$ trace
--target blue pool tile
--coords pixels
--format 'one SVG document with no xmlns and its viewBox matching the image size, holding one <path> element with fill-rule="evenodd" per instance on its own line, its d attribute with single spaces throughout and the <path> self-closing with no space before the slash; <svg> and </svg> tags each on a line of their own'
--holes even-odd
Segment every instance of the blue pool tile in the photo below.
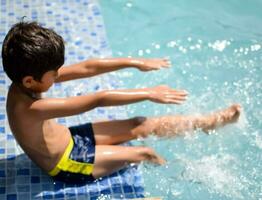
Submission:
<svg viewBox="0 0 262 200">
<path fill-rule="evenodd" d="M 18 177 L 20 175 L 29 175 L 30 171 L 29 169 L 18 169 L 17 172 Z"/>
<path fill-rule="evenodd" d="M 69 17 L 65 16 L 63 19 L 65 20 L 63 21 L 69 21 Z"/>
<path fill-rule="evenodd" d="M 7 135 L 7 140 L 14 140 L 14 136 L 10 134 Z"/>
<path fill-rule="evenodd" d="M 0 120 L 4 120 L 5 118 L 5 114 L 0 114 Z"/>
<path fill-rule="evenodd" d="M 97 85 L 92 89 L 97 90 L 101 87 L 98 85 Z"/>
<path fill-rule="evenodd" d="M 5 183 L 6 185 L 6 177 L 5 176 L 3 177 L 2 178 L 0 174 L 0 183 L 1 187 L 6 187 Z"/>
<path fill-rule="evenodd" d="M 63 188 L 64 184 L 65 183 L 60 182 L 56 182 L 54 185 L 54 190 L 58 190 L 62 188 Z"/>
<path fill-rule="evenodd" d="M 5 194 L 6 190 L 6 188 L 4 187 L 0 187 L 0 194 Z"/>
<path fill-rule="evenodd" d="M 38 176 L 32 176 L 31 179 L 31 183 L 40 183 L 40 177 Z"/>
<path fill-rule="evenodd" d="M 90 35 L 93 36 L 97 36 L 97 33 L 93 32 L 92 31 Z"/>
<path fill-rule="evenodd" d="M 124 191 L 125 193 L 129 193 L 134 192 L 132 187 L 130 186 L 123 186 Z"/>
<path fill-rule="evenodd" d="M 48 15 L 52 15 L 53 13 L 53 11 L 49 10 L 47 12 Z"/>
<path fill-rule="evenodd" d="M 93 52 L 95 54 L 99 54 L 100 52 L 98 50 L 94 49 Z"/>
<path fill-rule="evenodd" d="M 113 193 L 120 193 L 118 194 L 122 193 L 122 188 L 120 187 L 114 187 L 113 189 Z"/>
<path fill-rule="evenodd" d="M 18 192 L 23 192 L 24 193 L 30 191 L 30 185 L 17 185 L 17 187 L 16 187 Z"/>
<path fill-rule="evenodd" d="M 0 133 L 5 133 L 5 127 L 0 127 Z"/>
<path fill-rule="evenodd" d="M 89 46 L 84 46 L 84 49 L 89 50 L 92 48 Z"/>
<path fill-rule="evenodd" d="M 75 14 L 77 12 L 74 10 L 70 10 L 71 15 L 72 14 Z"/>
<path fill-rule="evenodd" d="M 6 198 L 7 197 L 6 199 L 9 200 L 17 200 L 17 195 L 15 194 L 7 194 Z"/>
<path fill-rule="evenodd" d="M 78 46 L 82 44 L 82 41 L 80 40 L 78 41 L 76 41 L 75 44 L 76 45 Z"/>
<path fill-rule="evenodd" d="M 48 190 L 46 191 L 50 190 L 53 190 L 54 189 L 54 185 L 50 185 L 48 181 L 47 183 L 42 184 L 42 189 L 44 190 Z"/>
<path fill-rule="evenodd" d="M 135 196 L 137 198 L 143 198 L 144 197 L 143 193 L 136 193 Z"/>
<path fill-rule="evenodd" d="M 14 160 L 15 160 L 16 155 L 12 154 L 11 155 L 7 155 L 7 160 L 11 160 L 9 161 Z"/>
<path fill-rule="evenodd" d="M 78 56 L 78 60 L 80 60 L 80 61 L 85 59 L 85 57 L 83 56 Z"/>
<path fill-rule="evenodd" d="M 142 187 L 134 187 L 136 193 L 142 193 L 144 190 Z"/>
<path fill-rule="evenodd" d="M 108 188 L 104 190 L 101 192 L 104 194 L 111 194 L 112 193 L 110 189 Z"/>
<path fill-rule="evenodd" d="M 56 25 L 57 26 L 62 26 L 62 23 L 61 22 L 57 22 Z"/>
<path fill-rule="evenodd" d="M 71 198 L 72 200 L 72 197 L 76 197 L 76 193 L 67 193 L 66 192 L 65 197 L 70 199 Z"/>
<path fill-rule="evenodd" d="M 53 199 L 53 195 L 49 194 L 44 195 L 42 198 L 45 199 Z"/>
<path fill-rule="evenodd" d="M 63 192 L 61 192 L 56 194 L 53 196 L 56 198 L 64 198 L 65 196 Z"/>
<path fill-rule="evenodd" d="M 58 123 L 65 123 L 66 122 L 65 118 L 59 118 L 58 121 Z"/>
<path fill-rule="evenodd" d="M 38 193 L 37 192 L 33 192 L 30 194 L 32 200 L 33 199 L 40 199 L 36 197 L 38 197 Z"/>
<path fill-rule="evenodd" d="M 135 194 L 133 193 L 127 193 L 124 195 L 126 199 L 129 199 L 136 198 Z"/>
<path fill-rule="evenodd" d="M 100 197 L 98 196 L 93 196 L 89 199 L 92 200 L 96 200 Z"/>
<path fill-rule="evenodd" d="M 9 12 L 8 15 L 9 16 L 13 16 L 16 15 L 12 12 Z"/>
<path fill-rule="evenodd" d="M 24 184 L 25 185 L 30 184 L 30 179 L 26 177 L 30 177 L 28 176 L 16 176 L 16 183 L 19 184 Z"/>
</svg>

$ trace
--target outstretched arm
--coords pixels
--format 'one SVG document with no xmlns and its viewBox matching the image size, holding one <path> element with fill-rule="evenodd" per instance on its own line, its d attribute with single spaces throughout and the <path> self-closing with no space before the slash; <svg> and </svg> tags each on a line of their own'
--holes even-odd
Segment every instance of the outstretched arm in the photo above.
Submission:
<svg viewBox="0 0 262 200">
<path fill-rule="evenodd" d="M 60 117 L 64 117 L 79 114 L 90 110 L 96 107 L 111 106 L 122 105 L 129 104 L 145 100 L 148 100 L 159 103 L 172 104 L 179 104 L 183 102 L 186 98 L 187 93 L 185 91 L 177 90 L 172 89 L 166 86 L 160 86 L 152 88 L 137 89 L 121 90 L 115 90 L 96 92 L 98 93 L 82 96 L 78 96 L 67 98 L 57 98 L 41 99 L 36 101 L 31 104 L 30 108 L 30 112 L 34 115 L 38 115 L 42 120 Z"/>
<path fill-rule="evenodd" d="M 167 67 L 171 66 L 169 60 L 165 59 L 155 59 L 123 58 L 108 58 L 104 59 L 92 59 L 68 66 L 62 67 L 58 70 L 58 77 L 55 82 L 58 82 L 67 81 L 76 79 L 89 77 L 104 73 L 113 71 L 129 67 L 134 67 L 142 71 L 147 71 L 160 69 L 162 67 Z"/>
</svg>

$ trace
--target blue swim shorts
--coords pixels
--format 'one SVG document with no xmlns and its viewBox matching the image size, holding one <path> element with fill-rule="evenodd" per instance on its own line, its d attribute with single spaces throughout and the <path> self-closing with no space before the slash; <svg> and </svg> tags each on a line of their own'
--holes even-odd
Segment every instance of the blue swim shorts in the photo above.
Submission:
<svg viewBox="0 0 262 200">
<path fill-rule="evenodd" d="M 69 144 L 66 149 L 63 155 L 55 167 L 49 173 L 55 180 L 70 183 L 83 183 L 92 182 L 96 179 L 92 175 L 94 165 L 95 153 L 95 140 L 91 122 L 83 125 L 69 127 L 72 137 L 71 138 Z"/>
</svg>

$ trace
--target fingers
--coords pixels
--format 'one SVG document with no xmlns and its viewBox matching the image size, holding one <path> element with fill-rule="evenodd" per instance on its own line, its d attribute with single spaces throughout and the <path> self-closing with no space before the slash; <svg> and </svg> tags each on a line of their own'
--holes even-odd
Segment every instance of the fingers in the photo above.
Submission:
<svg viewBox="0 0 262 200">
<path fill-rule="evenodd" d="M 165 98 L 167 103 L 170 103 L 181 104 L 185 101 L 187 100 L 187 96 L 183 96 L 171 95 L 167 95 Z"/>
<path fill-rule="evenodd" d="M 159 59 L 160 68 L 163 67 L 163 68 L 167 68 L 171 67 L 171 62 L 169 58 L 165 58 L 163 59 Z"/>
<path fill-rule="evenodd" d="M 184 90 L 179 90 L 169 89 L 165 92 L 164 93 L 164 98 L 165 103 L 172 104 L 181 104 L 185 101 L 187 100 L 188 92 Z"/>
<path fill-rule="evenodd" d="M 154 68 L 151 70 L 157 70 L 163 68 L 167 68 L 171 67 L 172 64 L 169 58 L 154 58 L 156 59 L 152 59 L 152 60 L 154 64 Z"/>
<path fill-rule="evenodd" d="M 171 99 L 182 101 L 186 100 L 187 98 L 187 96 L 183 96 L 171 95 L 166 95 L 166 98 Z"/>
<path fill-rule="evenodd" d="M 153 88 L 152 88 L 151 92 L 152 96 L 150 97 L 153 97 L 152 100 L 158 103 L 171 104 L 182 104 L 186 99 L 187 101 L 188 92 L 184 90 L 179 90 L 173 89 L 166 85 L 160 85 Z"/>
<path fill-rule="evenodd" d="M 162 66 L 167 67 L 169 67 L 167 68 L 171 67 L 172 64 L 170 59 L 168 58 L 164 58 L 163 60 L 165 65 Z"/>
</svg>

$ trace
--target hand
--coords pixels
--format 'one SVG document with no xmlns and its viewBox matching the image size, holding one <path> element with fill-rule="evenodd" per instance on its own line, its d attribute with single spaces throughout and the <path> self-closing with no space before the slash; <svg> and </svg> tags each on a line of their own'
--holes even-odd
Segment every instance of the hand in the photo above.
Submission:
<svg viewBox="0 0 262 200">
<path fill-rule="evenodd" d="M 149 88 L 149 100 L 157 103 L 172 104 L 180 104 L 184 101 L 185 101 L 188 94 L 186 91 L 182 90 L 178 90 L 172 89 L 169 87 L 165 85 L 160 85 L 160 86 Z"/>
<path fill-rule="evenodd" d="M 131 64 L 132 64 L 138 69 L 142 71 L 145 71 L 158 70 L 162 68 L 168 68 L 172 65 L 171 64 L 170 60 L 166 58 L 164 59 L 159 58 L 155 58 L 153 59 L 137 59 L 131 60 Z"/>
</svg>

